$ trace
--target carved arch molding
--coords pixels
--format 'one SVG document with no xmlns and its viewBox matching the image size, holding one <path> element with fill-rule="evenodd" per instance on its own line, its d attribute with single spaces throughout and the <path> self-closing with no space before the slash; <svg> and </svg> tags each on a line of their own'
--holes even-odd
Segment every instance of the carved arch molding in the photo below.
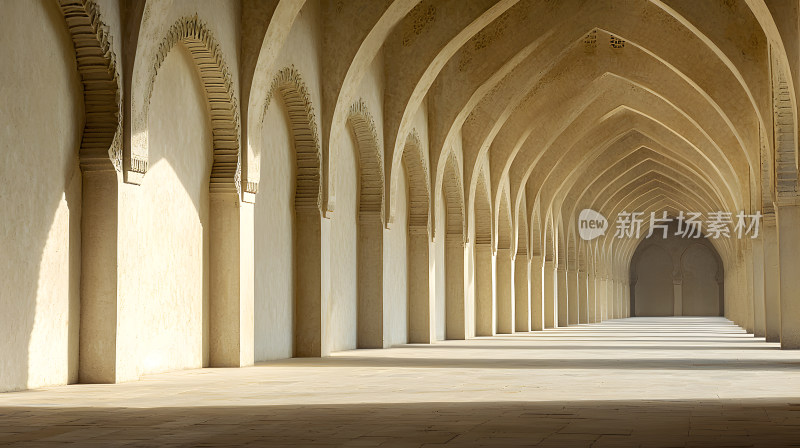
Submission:
<svg viewBox="0 0 800 448">
<path fill-rule="evenodd" d="M 141 126 L 146 127 L 150 101 L 156 76 L 160 67 L 173 47 L 180 43 L 186 47 L 192 58 L 198 71 L 209 109 L 212 130 L 213 156 L 209 190 L 213 193 L 240 193 L 241 161 L 239 139 L 239 115 L 237 101 L 231 75 L 223 56 L 219 45 L 212 33 L 204 22 L 195 16 L 181 18 L 172 26 L 159 46 L 153 67 L 145 88 L 145 100 Z M 126 161 L 125 166 L 132 172 L 143 176 L 148 168 L 148 153 L 146 143 Z"/>
<path fill-rule="evenodd" d="M 97 5 L 90 0 L 59 0 L 59 6 L 64 17 L 75 51 L 76 65 L 81 78 L 84 98 L 84 126 L 79 153 L 79 160 L 82 171 L 120 170 L 122 149 L 121 92 L 116 65 L 116 58 L 113 52 L 111 38 L 107 26 L 102 22 Z"/>
</svg>

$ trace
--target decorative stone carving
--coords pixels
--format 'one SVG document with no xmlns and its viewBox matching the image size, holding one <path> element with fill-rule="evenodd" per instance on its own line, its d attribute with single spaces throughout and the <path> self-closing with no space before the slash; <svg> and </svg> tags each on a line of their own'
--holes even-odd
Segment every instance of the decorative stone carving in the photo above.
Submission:
<svg viewBox="0 0 800 448">
<path fill-rule="evenodd" d="M 322 159 L 320 142 L 318 134 L 317 123 L 309 92 L 299 73 L 293 65 L 280 70 L 273 80 L 260 120 L 262 125 L 271 101 L 276 93 L 281 95 L 286 108 L 295 145 L 296 175 L 295 210 L 322 210 L 322 177 L 321 173 Z"/>
<path fill-rule="evenodd" d="M 402 36 L 402 45 L 405 47 L 411 46 L 418 36 L 436 20 L 436 6 L 424 0 L 413 8 L 409 14 L 410 20 L 407 24 Z"/>
<path fill-rule="evenodd" d="M 483 166 L 478 174 L 478 180 L 475 197 L 474 211 L 475 217 L 475 244 L 482 245 L 491 245 L 492 241 L 492 224 L 491 201 L 489 191 L 489 183 Z"/>
<path fill-rule="evenodd" d="M 239 110 L 232 78 L 218 43 L 206 24 L 196 16 L 181 18 L 172 26 L 159 46 L 151 75 L 145 88 L 146 99 L 144 108 L 145 121 L 157 72 L 169 53 L 176 44 L 183 43 L 189 51 L 198 70 L 209 107 L 214 153 L 210 182 L 211 193 L 232 192 L 240 193 L 240 186 L 241 160 L 239 138 Z M 131 171 L 144 174 L 147 169 L 147 160 L 135 155 L 131 159 Z"/>
<path fill-rule="evenodd" d="M 446 230 L 447 238 L 455 237 L 459 237 L 462 244 L 466 241 L 466 235 L 465 204 L 461 170 L 459 162 L 455 152 L 451 151 L 446 162 L 443 186 L 447 205 Z"/>
<path fill-rule="evenodd" d="M 409 229 L 430 232 L 429 206 L 430 202 L 430 186 L 427 167 L 420 138 L 415 128 L 408 135 L 402 156 L 408 173 L 409 198 L 409 219 L 408 223 Z"/>
<path fill-rule="evenodd" d="M 614 35 L 610 35 L 609 42 L 611 48 L 616 49 L 620 49 L 624 48 L 625 44 L 624 40 Z"/>
<path fill-rule="evenodd" d="M 782 199 L 795 197 L 798 192 L 798 169 L 796 157 L 796 143 L 794 110 L 789 89 L 785 67 L 778 63 L 777 58 L 772 58 L 772 87 L 773 93 L 775 154 L 773 163 L 774 175 L 774 189 L 776 198 L 780 203 Z"/>
<path fill-rule="evenodd" d="M 351 105 L 348 120 L 358 142 L 360 177 L 359 215 L 380 213 L 382 220 L 384 215 L 384 175 L 383 152 L 373 117 L 368 110 L 367 106 L 362 98 Z"/>
<path fill-rule="evenodd" d="M 116 60 L 108 27 L 101 19 L 97 5 L 92 0 L 59 0 L 59 4 L 73 42 L 77 67 L 83 86 L 85 122 L 79 154 L 80 166 L 83 171 L 114 169 L 121 170 L 122 139 L 122 117 L 121 110 L 122 104 L 120 82 L 116 66 Z"/>
<path fill-rule="evenodd" d="M 529 2 L 521 2 L 511 9 L 502 14 L 486 27 L 473 36 L 462 49 L 458 67 L 459 71 L 465 71 L 470 62 L 474 59 L 475 55 L 490 46 L 495 42 L 502 38 L 508 28 L 513 25 L 517 25 L 528 18 Z"/>
<path fill-rule="evenodd" d="M 597 29 L 592 29 L 584 38 L 584 48 L 587 53 L 590 53 L 595 51 L 597 47 Z"/>
</svg>

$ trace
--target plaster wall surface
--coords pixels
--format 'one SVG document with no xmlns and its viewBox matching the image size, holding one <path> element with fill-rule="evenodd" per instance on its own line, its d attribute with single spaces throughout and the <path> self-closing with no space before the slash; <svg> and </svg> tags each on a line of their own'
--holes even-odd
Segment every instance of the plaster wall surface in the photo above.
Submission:
<svg viewBox="0 0 800 448">
<path fill-rule="evenodd" d="M 639 273 L 635 293 L 635 311 L 637 316 L 673 316 L 673 298 L 672 261 L 670 255 L 665 250 L 658 246 L 652 246 L 642 253 L 638 268 Z"/>
<path fill-rule="evenodd" d="M 408 198 L 406 174 L 398 177 L 396 220 L 389 229 L 384 231 L 384 317 L 385 345 L 390 346 L 407 342 L 407 301 L 408 251 L 407 247 L 408 237 L 407 215 L 408 211 L 407 204 Z"/>
<path fill-rule="evenodd" d="M 718 282 L 723 271 L 720 260 L 710 240 L 703 238 L 698 239 L 684 238 L 674 235 L 676 226 L 672 225 L 668 233 L 668 238 L 664 239 L 659 230 L 650 238 L 643 240 L 633 256 L 631 268 L 631 279 L 634 283 L 635 316 L 720 316 L 720 286 Z M 743 283 L 742 288 L 746 290 L 747 284 Z M 731 297 L 728 302 L 739 298 Z M 738 309 L 745 308 L 743 303 Z"/>
<path fill-rule="evenodd" d="M 117 355 L 117 381 L 135 380 L 143 374 L 186 368 L 196 368 L 207 364 L 209 279 L 208 262 L 208 190 L 212 150 L 210 125 L 204 93 L 191 57 L 183 45 L 177 45 L 167 56 L 155 81 L 149 124 L 150 167 L 141 186 L 125 184 L 120 185 L 120 222 L 127 223 L 119 228 L 119 279 Z"/>
<path fill-rule="evenodd" d="M 46 386 L 77 381 L 80 263 L 81 176 L 77 157 L 83 123 L 83 100 L 71 42 L 57 4 L 43 1 L 5 3 L 0 20 L 0 40 L 3 44 L 5 60 L 0 69 L 0 92 L 4 100 L 0 112 L 0 178 L 3 184 L 0 194 L 0 270 L 4 273 L 0 293 L 0 326 L 3 336 L 0 341 L 0 391 Z"/>
<path fill-rule="evenodd" d="M 263 144 L 261 178 L 258 195 L 254 209 L 255 224 L 254 285 L 255 360 L 259 361 L 291 357 L 293 348 L 294 276 L 294 227 L 294 156 L 292 150 L 286 110 L 279 99 L 267 110 L 261 134 Z"/>
<path fill-rule="evenodd" d="M 337 207 L 330 224 L 331 252 L 332 256 L 331 271 L 332 291 L 330 321 L 333 351 L 352 349 L 356 348 L 357 312 L 357 284 L 359 280 L 357 274 L 358 215 L 359 183 L 359 173 L 357 148 L 351 132 L 347 132 L 346 144 L 337 149 L 336 191 L 337 195 Z"/>
<path fill-rule="evenodd" d="M 436 340 L 445 340 L 445 331 L 446 305 L 445 301 L 446 295 L 446 254 L 445 256 L 446 242 L 445 228 L 446 220 L 446 208 L 443 190 L 440 190 L 435 202 L 436 204 L 436 233 L 436 238 L 434 242 L 435 260 L 433 265 L 435 273 L 435 293 L 434 297 L 435 303 L 435 314 L 434 318 L 435 326 L 435 336 Z"/>
</svg>

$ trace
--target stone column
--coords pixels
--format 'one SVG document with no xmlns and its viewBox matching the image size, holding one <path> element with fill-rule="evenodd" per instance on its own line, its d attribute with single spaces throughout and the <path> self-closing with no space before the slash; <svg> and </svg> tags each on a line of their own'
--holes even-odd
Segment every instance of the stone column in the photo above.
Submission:
<svg viewBox="0 0 800 448">
<path fill-rule="evenodd" d="M 358 252 L 358 273 L 357 322 L 357 348 L 383 348 L 384 344 L 383 259 L 383 226 L 381 212 L 372 213 L 361 213 L 359 217 Z"/>
<path fill-rule="evenodd" d="M 475 312 L 476 336 L 491 336 L 495 334 L 495 309 L 493 297 L 493 274 L 492 249 L 490 244 L 475 244 L 475 304 L 476 308 Z"/>
<path fill-rule="evenodd" d="M 513 290 L 512 267 L 511 251 L 507 248 L 497 249 L 496 262 L 496 280 L 495 285 L 497 310 L 496 315 L 497 320 L 496 325 L 497 333 L 506 334 L 513 333 L 514 314 L 513 299 Z"/>
<path fill-rule="evenodd" d="M 117 383 L 117 323 L 118 301 L 117 266 L 118 222 L 119 206 L 117 173 L 112 169 L 102 171 L 84 171 L 82 178 L 81 241 L 81 292 L 79 352 L 79 379 L 81 383 Z"/>
<path fill-rule="evenodd" d="M 780 321 L 781 349 L 800 349 L 800 275 L 798 275 L 798 252 L 800 252 L 800 205 L 793 203 L 789 204 L 775 204 L 778 234 L 778 240 L 780 271 Z"/>
<path fill-rule="evenodd" d="M 419 228 L 410 227 L 409 231 L 408 252 L 408 339 L 410 343 L 432 343 L 435 339 L 435 325 L 434 321 L 435 311 L 435 305 L 431 291 L 430 240 L 427 228 L 423 227 Z"/>
<path fill-rule="evenodd" d="M 625 318 L 626 317 L 630 317 L 632 316 L 631 309 L 632 303 L 631 299 L 632 295 L 631 293 L 631 289 L 627 283 L 623 284 L 625 294 L 626 314 Z"/>
<path fill-rule="evenodd" d="M 446 339 L 459 340 L 465 340 L 467 335 L 464 279 L 465 265 L 465 248 L 462 234 L 446 235 L 445 261 L 445 291 L 445 335 Z"/>
<path fill-rule="evenodd" d="M 743 271 L 742 281 L 743 285 L 742 291 L 743 319 L 743 323 L 742 327 L 749 333 L 753 334 L 755 322 L 754 315 L 753 286 L 753 256 L 751 240 L 748 238 L 740 241 L 743 248 L 743 252 L 744 258 L 742 267 Z"/>
<path fill-rule="evenodd" d="M 322 265 L 322 218 L 317 210 L 297 210 L 295 214 L 295 227 L 296 231 L 295 248 L 295 321 L 294 357 L 318 357 L 327 354 L 323 344 L 324 338 L 323 305 L 321 269 Z M 212 363 L 214 350 L 212 344 Z M 212 336 L 214 334 L 212 318 Z"/>
<path fill-rule="evenodd" d="M 515 260 L 515 267 L 514 280 L 515 286 L 514 297 L 515 301 L 514 306 L 514 314 L 515 318 L 514 331 L 519 332 L 527 332 L 531 330 L 531 315 L 530 268 L 531 264 L 526 254 L 519 253 Z"/>
<path fill-rule="evenodd" d="M 607 314 L 609 319 L 615 319 L 616 317 L 614 304 L 615 300 L 615 293 L 613 285 L 614 285 L 614 280 L 612 276 L 608 276 L 606 279 L 606 300 Z"/>
<path fill-rule="evenodd" d="M 764 278 L 765 274 L 764 269 L 764 252 L 762 236 L 751 240 L 752 268 L 753 313 L 754 319 L 754 336 L 759 337 L 765 337 L 766 332 L 765 327 Z"/>
<path fill-rule="evenodd" d="M 580 269 L 578 270 L 577 279 L 578 300 L 579 316 L 578 323 L 584 324 L 589 322 L 589 309 L 588 286 L 588 273 L 584 270 Z"/>
<path fill-rule="evenodd" d="M 211 194 L 209 202 L 209 364 L 214 367 L 234 367 L 252 365 L 254 360 L 254 328 L 253 265 L 254 231 L 253 204 L 239 202 L 236 192 Z M 305 290 L 298 290 L 295 294 L 308 294 L 308 302 L 302 302 L 317 307 L 301 308 L 300 316 L 309 317 L 306 321 L 310 335 L 315 331 L 315 352 L 305 356 L 320 356 L 321 329 L 319 304 L 322 290 L 318 275 L 321 269 L 320 246 L 320 215 L 317 210 L 307 215 L 297 215 L 298 234 L 310 235 L 309 240 L 296 242 L 298 248 L 303 248 L 308 255 L 308 271 L 315 280 L 310 279 Z M 300 225 L 309 228 L 312 233 L 299 233 Z"/>
<path fill-rule="evenodd" d="M 556 279 L 557 313 L 557 326 L 561 327 L 565 327 L 569 325 L 569 314 L 568 293 L 567 270 L 563 265 L 557 267 Z"/>
<path fill-rule="evenodd" d="M 780 272 L 778 242 L 777 227 L 777 223 L 774 214 L 766 214 L 763 219 L 761 232 L 763 236 L 764 264 L 764 293 L 765 315 L 765 336 L 767 342 L 780 342 Z"/>
<path fill-rule="evenodd" d="M 544 264 L 543 273 L 544 282 L 543 283 L 543 290 L 544 296 L 543 300 L 544 304 L 544 324 L 545 328 L 555 328 L 557 325 L 557 319 L 556 315 L 558 311 L 557 307 L 558 303 L 556 298 L 558 285 L 556 279 L 555 263 L 551 260 L 546 260 Z"/>
<path fill-rule="evenodd" d="M 544 329 L 544 318 L 545 314 L 544 309 L 544 263 L 541 256 L 534 256 L 530 263 L 530 270 L 531 314 L 531 331 L 539 331 Z"/>
<path fill-rule="evenodd" d="M 673 316 L 683 316 L 682 305 L 683 298 L 682 293 L 682 278 L 679 274 L 673 277 L 673 296 L 674 300 L 673 309 Z"/>
<path fill-rule="evenodd" d="M 578 273 L 576 267 L 570 267 L 567 271 L 567 281 L 568 311 L 568 325 L 574 325 L 578 324 L 579 318 L 579 305 L 578 282 Z"/>
<path fill-rule="evenodd" d="M 597 282 L 596 286 L 597 290 L 597 302 L 598 322 L 602 322 L 607 320 L 608 316 L 607 309 L 607 284 L 606 286 L 607 278 L 603 275 L 601 275 L 596 277 Z"/>
<path fill-rule="evenodd" d="M 596 285 L 597 281 L 596 277 L 593 272 L 588 275 L 588 323 L 595 323 L 598 321 L 597 316 L 597 290 Z"/>
</svg>

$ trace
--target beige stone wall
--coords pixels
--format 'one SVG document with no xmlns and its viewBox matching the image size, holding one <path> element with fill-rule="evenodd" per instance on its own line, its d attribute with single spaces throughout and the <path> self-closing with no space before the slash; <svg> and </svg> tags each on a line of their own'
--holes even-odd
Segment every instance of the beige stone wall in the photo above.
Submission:
<svg viewBox="0 0 800 448">
<path fill-rule="evenodd" d="M 384 230 L 384 343 L 388 346 L 407 342 L 407 311 L 408 247 L 407 204 L 408 190 L 406 176 L 402 175 L 398 180 L 397 213 L 395 222 L 391 224 L 390 229 Z"/>
<path fill-rule="evenodd" d="M 118 352 L 126 355 L 120 356 L 117 375 L 120 381 L 135 379 L 146 373 L 203 366 L 207 362 L 208 310 L 208 181 L 212 150 L 210 126 L 204 94 L 191 58 L 183 47 L 179 46 L 171 51 L 162 65 L 155 82 L 149 122 L 150 168 L 141 186 L 121 185 L 120 206 L 120 221 L 126 224 L 120 227 L 119 259 Z"/>
<path fill-rule="evenodd" d="M 293 338 L 294 288 L 293 226 L 294 180 L 295 165 L 285 109 L 279 100 L 268 109 L 261 135 L 263 146 L 260 191 L 255 205 L 254 232 L 255 246 L 254 281 L 255 360 L 264 360 L 291 357 Z"/>
<path fill-rule="evenodd" d="M 356 348 L 357 290 L 358 277 L 357 273 L 358 215 L 358 201 L 359 173 L 357 147 L 351 133 L 347 133 L 347 143 L 338 148 L 337 152 L 336 191 L 341 200 L 337 201 L 337 208 L 331 221 L 330 238 L 332 261 L 330 266 L 331 280 L 331 311 L 329 316 L 331 332 L 331 350 L 338 351 Z"/>
<path fill-rule="evenodd" d="M 0 93 L 4 100 L 0 112 L 0 211 L 0 272 L 4 273 L 0 292 L 0 326 L 3 335 L 0 339 L 0 391 L 23 389 L 77 381 L 80 266 L 81 173 L 78 167 L 77 153 L 82 132 L 83 100 L 70 40 L 57 4 L 41 1 L 5 3 L 0 20 L 0 35 L 5 59 L 0 68 Z"/>
<path fill-rule="evenodd" d="M 446 309 L 445 305 L 446 283 L 445 276 L 446 272 L 445 257 L 445 225 L 446 223 L 445 198 L 442 190 L 440 190 L 435 202 L 436 204 L 435 212 L 436 216 L 435 225 L 435 232 L 436 238 L 434 242 L 434 247 L 435 257 L 434 261 L 435 273 L 435 292 L 434 296 L 435 306 L 435 336 L 437 340 L 445 340 L 445 325 Z"/>
</svg>

